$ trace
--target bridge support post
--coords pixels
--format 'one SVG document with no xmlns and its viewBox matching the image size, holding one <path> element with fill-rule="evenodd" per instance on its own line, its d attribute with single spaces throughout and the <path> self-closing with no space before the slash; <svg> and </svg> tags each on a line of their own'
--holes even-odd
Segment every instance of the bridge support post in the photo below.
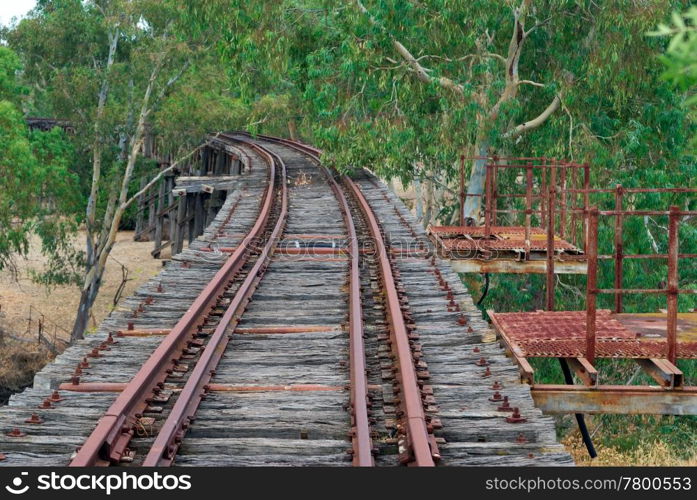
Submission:
<svg viewBox="0 0 697 500">
<path fill-rule="evenodd" d="M 187 200 L 185 196 L 180 196 L 177 201 L 178 205 L 175 226 L 175 234 L 172 247 L 172 256 L 173 256 L 181 252 L 183 248 L 184 230 L 184 226 L 186 215 Z"/>
<path fill-rule="evenodd" d="M 155 233 L 155 238 L 153 256 L 158 259 L 160 256 L 162 245 L 163 235 L 164 213 L 163 215 L 166 192 L 165 193 L 167 181 L 168 180 L 164 179 L 160 182 L 158 194 Z"/>
</svg>

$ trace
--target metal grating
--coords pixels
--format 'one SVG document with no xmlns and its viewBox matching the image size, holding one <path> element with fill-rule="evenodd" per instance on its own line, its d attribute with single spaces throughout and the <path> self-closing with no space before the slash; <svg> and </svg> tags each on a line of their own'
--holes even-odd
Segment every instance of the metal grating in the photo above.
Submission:
<svg viewBox="0 0 697 500">
<path fill-rule="evenodd" d="M 485 233 L 485 226 L 432 226 L 428 229 L 432 234 L 440 236 L 483 236 Z M 525 228 L 522 226 L 490 226 L 491 234 L 501 233 L 514 234 L 525 234 Z M 543 229 L 536 227 L 531 227 L 530 231 L 532 235 L 545 235 L 546 233 Z"/>
<path fill-rule="evenodd" d="M 514 347 L 518 348 L 524 357 L 580 357 L 585 355 L 586 311 L 561 311 L 557 312 L 537 311 L 535 312 L 501 313 L 493 313 L 493 319 L 502 333 Z M 639 333 L 634 331 L 621 322 L 608 310 L 598 310 L 596 318 L 597 329 L 596 334 L 596 357 L 605 358 L 666 358 L 667 342 L 663 340 L 640 340 Z M 677 341 L 677 358 L 697 359 L 697 341 Z"/>
</svg>

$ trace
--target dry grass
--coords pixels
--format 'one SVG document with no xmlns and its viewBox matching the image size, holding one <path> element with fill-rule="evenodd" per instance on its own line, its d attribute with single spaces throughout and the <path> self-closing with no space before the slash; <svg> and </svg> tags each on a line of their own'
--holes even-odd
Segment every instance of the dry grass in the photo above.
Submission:
<svg viewBox="0 0 697 500">
<path fill-rule="evenodd" d="M 7 340 L 0 331 L 0 404 L 4 403 L 11 394 L 18 391 L 32 383 L 34 374 L 42 368 L 46 363 L 52 359 L 51 353 L 36 344 L 28 344 Z"/>
<path fill-rule="evenodd" d="M 34 244 L 26 258 L 17 260 L 17 275 L 7 270 L 0 271 L 0 387 L 15 391 L 31 383 L 34 374 L 50 360 L 51 354 L 34 343 L 17 342 L 2 334 L 2 330 L 11 336 L 36 340 L 39 317 L 43 314 L 45 321 L 45 330 L 50 338 L 56 333 L 59 338 L 68 339 L 79 300 L 79 287 L 72 285 L 55 287 L 50 290 L 31 281 L 29 269 L 40 269 L 45 259 Z M 122 271 L 119 261 L 129 269 L 128 281 L 122 294 L 124 298 L 133 293 L 137 287 L 159 272 L 162 268 L 161 261 L 151 258 L 152 242 L 133 242 L 133 232 L 125 231 L 119 233 L 105 272 L 104 281 L 94 307 L 90 325 L 93 329 L 112 311 L 114 296 L 122 280 Z M 81 247 L 84 241 L 84 235 L 80 234 L 74 245 Z"/>
<path fill-rule="evenodd" d="M 32 305 L 32 320 L 36 321 L 41 313 L 61 330 L 70 332 L 79 300 L 79 288 L 73 285 L 48 289 L 32 282 L 28 273 L 29 269 L 40 268 L 45 259 L 34 245 L 26 259 L 18 259 L 18 276 L 14 276 L 8 271 L 0 271 L 0 305 L 2 313 L 2 323 L 9 333 L 20 336 L 25 334 L 29 323 L 29 310 Z M 161 270 L 161 261 L 151 258 L 152 242 L 133 242 L 133 232 L 125 231 L 119 233 L 105 272 L 103 284 L 93 310 L 92 328 L 102 321 L 113 309 L 113 299 L 122 278 L 121 267 L 116 261 L 123 263 L 129 270 L 129 279 L 123 293 L 123 297 L 130 295 L 141 284 Z M 82 233 L 75 244 L 81 248 L 84 240 Z M 55 327 L 48 322 L 47 327 L 52 334 Z M 35 338 L 36 332 L 34 327 L 29 335 Z"/>
<path fill-rule="evenodd" d="M 601 444 L 595 445 L 598 456 L 594 459 L 590 458 L 580 436 L 575 432 L 563 439 L 562 442 L 578 466 L 697 466 L 697 449 L 691 457 L 686 459 L 676 455 L 675 450 L 660 441 L 649 442 L 641 441 L 629 451 L 623 451 L 610 447 L 606 447 Z"/>
</svg>

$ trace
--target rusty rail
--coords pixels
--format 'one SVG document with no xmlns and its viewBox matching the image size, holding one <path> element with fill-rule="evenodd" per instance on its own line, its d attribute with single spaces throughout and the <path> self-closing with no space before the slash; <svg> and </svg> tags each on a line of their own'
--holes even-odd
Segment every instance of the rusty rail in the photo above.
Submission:
<svg viewBox="0 0 697 500">
<path fill-rule="evenodd" d="M 406 441 L 400 443 L 400 454 L 404 453 L 409 456 L 407 464 L 419 466 L 434 466 L 438 454 L 433 435 L 429 432 L 414 363 L 413 355 L 410 348 L 408 332 L 404 320 L 388 253 L 380 232 L 378 222 L 369 204 L 358 186 L 346 176 L 343 181 L 355 198 L 365 218 L 368 227 L 376 246 L 379 267 L 386 299 L 386 312 L 388 317 L 393 351 L 396 355 L 396 377 L 400 384 L 400 395 Z"/>
<path fill-rule="evenodd" d="M 223 354 L 230 338 L 228 331 L 231 325 L 236 326 L 259 281 L 267 265 L 272 252 L 278 241 L 286 222 L 288 200 L 285 165 L 279 157 L 249 141 L 248 145 L 265 157 L 270 165 L 274 165 L 281 170 L 281 211 L 273 230 L 260 255 L 225 312 L 178 397 L 170 413 L 160 429 L 154 442 L 143 462 L 143 466 L 168 466 L 173 462 L 181 442 L 200 403 L 207 391 L 207 387 Z M 267 207 L 270 212 L 271 205 Z"/>
<path fill-rule="evenodd" d="M 160 392 L 167 375 L 167 370 L 172 368 L 175 362 L 173 358 L 190 344 L 195 333 L 206 315 L 249 258 L 253 242 L 261 236 L 270 217 L 276 184 L 285 188 L 285 175 L 279 180 L 274 162 L 270 166 L 268 186 L 261 204 L 259 217 L 243 242 L 229 258 L 162 342 L 100 419 L 95 428 L 71 461 L 70 466 L 91 466 L 118 463 L 127 450 L 128 445 L 134 434 L 134 422 L 147 406 L 149 400 Z"/>
<path fill-rule="evenodd" d="M 374 466 L 372 451 L 373 447 L 370 432 L 370 425 L 368 413 L 368 383 L 366 373 L 366 360 L 364 339 L 363 316 L 361 300 L 359 265 L 359 251 L 355 225 L 344 193 L 326 167 L 321 167 L 327 178 L 331 188 L 338 200 L 347 229 L 348 253 L 350 257 L 349 300 L 349 345 L 350 385 L 350 401 L 352 422 L 351 435 L 354 466 Z M 260 135 L 259 137 L 267 141 L 278 143 L 297 150 L 309 156 L 320 165 L 320 159 L 321 151 L 305 144 L 274 137 Z"/>
</svg>

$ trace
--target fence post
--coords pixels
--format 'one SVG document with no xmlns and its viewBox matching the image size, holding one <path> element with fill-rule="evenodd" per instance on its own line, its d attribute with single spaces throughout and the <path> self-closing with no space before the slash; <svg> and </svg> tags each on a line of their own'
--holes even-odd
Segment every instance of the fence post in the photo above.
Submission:
<svg viewBox="0 0 697 500">
<path fill-rule="evenodd" d="M 598 217 L 599 215 L 597 207 L 593 207 L 588 211 L 586 219 L 588 222 L 588 237 L 586 241 L 588 265 L 587 280 L 586 307 L 586 357 L 590 363 L 594 363 L 595 353 L 596 329 L 596 302 L 598 290 L 597 285 L 598 255 Z"/>
<path fill-rule="evenodd" d="M 668 261 L 667 300 L 667 359 L 675 365 L 676 359 L 677 323 L 678 297 L 678 266 L 679 244 L 678 239 L 679 207 L 675 206 L 670 206 L 669 223 Z"/>
<path fill-rule="evenodd" d="M 526 260 L 529 260 L 531 244 L 531 232 L 532 212 L 533 200 L 532 196 L 533 186 L 533 173 L 532 162 L 528 161 L 526 167 L 526 205 L 525 228 L 525 244 Z"/>
<path fill-rule="evenodd" d="M 567 233 L 567 171 L 568 166 L 566 164 L 560 167 L 560 192 L 561 196 L 560 205 L 560 237 L 565 240 Z"/>
<path fill-rule="evenodd" d="M 584 205 L 584 214 L 583 218 L 584 222 L 584 234 L 583 239 L 584 243 L 583 247 L 585 252 L 587 253 L 587 240 L 589 236 L 589 228 L 588 213 L 590 202 L 590 195 L 589 191 L 590 187 L 590 173 L 589 166 L 587 163 L 583 165 L 584 171 L 584 185 L 583 189 Z"/>
<path fill-rule="evenodd" d="M 554 160 L 550 166 L 549 189 L 547 199 L 548 210 L 547 215 L 547 241 L 546 292 L 546 308 L 549 312 L 554 310 L 555 294 L 555 268 L 554 264 L 555 250 L 555 214 L 556 192 L 556 170 Z"/>
<path fill-rule="evenodd" d="M 459 196 L 460 208 L 459 206 L 460 215 L 459 219 L 460 223 L 460 227 L 465 225 L 464 215 L 465 193 L 465 156 L 461 154 L 460 159 L 460 167 L 459 176 L 460 174 Z M 419 196 L 420 194 L 420 190 L 418 190 L 417 195 L 417 205 L 420 204 Z M 419 216 L 417 212 L 417 219 Z"/>
<path fill-rule="evenodd" d="M 485 166 L 485 233 L 485 237 L 489 238 L 491 234 L 491 213 L 492 191 L 491 164 L 487 163 Z"/>
<path fill-rule="evenodd" d="M 490 220 L 492 226 L 497 226 L 498 195 L 498 163 L 499 162 L 495 161 L 493 166 L 491 183 L 492 205 L 491 219 Z"/>
<path fill-rule="evenodd" d="M 541 178 L 540 185 L 540 204 L 539 202 L 540 210 L 540 227 L 545 227 L 547 220 L 546 214 L 547 210 L 546 202 L 547 188 L 547 165 L 546 158 L 542 157 L 541 160 L 541 169 L 540 174 Z"/>
<path fill-rule="evenodd" d="M 623 216 L 618 212 L 615 219 L 615 268 L 614 287 L 618 290 L 622 288 L 623 280 Z M 617 184 L 615 191 L 615 211 L 621 212 L 623 208 L 623 189 L 621 184 Z M 623 309 L 623 295 L 619 292 L 615 292 L 615 313 L 621 313 Z"/>
</svg>

